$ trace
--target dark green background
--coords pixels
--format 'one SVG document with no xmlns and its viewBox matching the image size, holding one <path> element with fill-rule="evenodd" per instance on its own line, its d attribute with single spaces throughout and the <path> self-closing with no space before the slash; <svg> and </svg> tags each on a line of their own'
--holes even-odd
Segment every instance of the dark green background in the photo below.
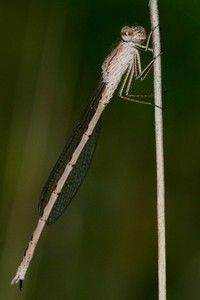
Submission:
<svg viewBox="0 0 200 300">
<path fill-rule="evenodd" d="M 24 299 L 75 300 L 100 300 L 157 299 L 157 257 L 154 118 L 153 108 L 120 100 L 116 93 L 104 115 L 101 135 L 95 157 L 85 182 L 67 212 L 56 224 L 46 227 L 27 274 L 22 293 L 10 283 L 38 218 L 37 205 L 41 189 L 68 136 L 79 119 L 100 77 L 101 65 L 105 57 L 120 40 L 119 32 L 123 25 L 141 25 L 150 31 L 148 1 L 80 0 L 44 1 L 4 1 L 0 2 L 0 97 L 1 101 L 0 118 L 1 149 L 0 198 L 0 300 Z M 200 100 L 199 94 L 200 70 L 200 1 L 170 1 L 160 1 L 160 18 L 163 55 L 162 60 L 164 99 L 164 133 L 166 180 L 167 263 L 168 300 L 200 300 Z M 137 92 L 148 93 L 152 90 L 152 76 L 139 86 Z"/>
</svg>

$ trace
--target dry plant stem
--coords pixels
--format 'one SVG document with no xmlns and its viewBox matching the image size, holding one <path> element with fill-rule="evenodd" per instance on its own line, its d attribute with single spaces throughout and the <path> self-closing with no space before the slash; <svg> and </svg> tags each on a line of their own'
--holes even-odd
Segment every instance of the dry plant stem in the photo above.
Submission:
<svg viewBox="0 0 200 300">
<path fill-rule="evenodd" d="M 150 0 L 149 3 L 151 22 L 151 26 L 153 31 L 152 36 L 154 57 L 156 57 L 154 64 L 154 86 L 155 108 L 155 128 L 156 150 L 157 181 L 157 215 L 158 237 L 158 280 L 159 296 L 159 300 L 166 300 L 166 253 L 165 220 L 165 201 L 164 178 L 164 165 L 163 142 L 163 122 L 162 109 L 158 108 L 162 106 L 162 98 L 161 75 L 161 59 L 160 52 L 161 54 L 160 45 L 159 17 L 158 14 L 157 0 Z"/>
</svg>

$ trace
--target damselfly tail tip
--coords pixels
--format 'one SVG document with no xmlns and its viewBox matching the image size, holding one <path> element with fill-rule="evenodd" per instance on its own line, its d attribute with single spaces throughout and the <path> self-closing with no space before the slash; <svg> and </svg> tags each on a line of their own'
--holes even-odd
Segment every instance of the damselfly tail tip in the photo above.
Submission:
<svg viewBox="0 0 200 300">
<path fill-rule="evenodd" d="M 19 290 L 21 291 L 23 287 L 23 282 L 24 278 L 23 280 L 17 273 L 16 276 L 12 279 L 11 284 L 11 285 L 18 284 L 19 284 Z"/>
</svg>

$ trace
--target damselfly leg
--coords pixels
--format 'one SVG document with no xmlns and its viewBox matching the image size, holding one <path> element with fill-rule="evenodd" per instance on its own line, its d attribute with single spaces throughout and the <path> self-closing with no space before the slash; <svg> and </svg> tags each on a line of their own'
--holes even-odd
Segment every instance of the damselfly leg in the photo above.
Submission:
<svg viewBox="0 0 200 300">
<path fill-rule="evenodd" d="M 158 56 L 152 59 L 148 65 L 142 70 L 141 65 L 140 55 L 139 51 L 136 50 L 133 56 L 133 59 L 127 71 L 121 87 L 119 93 L 120 98 L 134 102 L 144 104 L 150 105 L 154 105 L 153 102 L 143 101 L 145 100 L 134 99 L 137 98 L 149 98 L 154 96 L 151 94 L 145 95 L 147 94 L 130 94 L 131 84 L 133 84 L 134 80 L 144 80 L 149 73 L 152 67 L 154 62 Z"/>
<path fill-rule="evenodd" d="M 153 105 L 153 103 L 142 100 L 136 99 L 134 98 L 149 98 L 153 96 L 154 95 L 149 95 L 139 94 L 141 95 L 135 94 L 130 94 L 131 83 L 132 84 L 134 80 L 144 80 L 145 78 L 148 74 L 153 64 L 154 60 L 154 59 L 143 69 L 145 70 L 141 70 L 141 66 L 140 59 L 138 55 L 134 55 L 134 58 L 127 71 L 121 87 L 119 93 L 120 98 L 134 102 L 139 103 L 150 105 Z"/>
</svg>

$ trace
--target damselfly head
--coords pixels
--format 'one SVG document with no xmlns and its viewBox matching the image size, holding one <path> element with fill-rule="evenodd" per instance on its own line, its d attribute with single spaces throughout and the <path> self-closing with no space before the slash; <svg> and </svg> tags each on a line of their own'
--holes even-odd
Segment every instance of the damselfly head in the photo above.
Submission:
<svg viewBox="0 0 200 300">
<path fill-rule="evenodd" d="M 144 28 L 140 26 L 131 27 L 127 26 L 126 26 L 121 29 L 121 36 L 123 41 L 128 42 L 132 42 L 130 41 L 141 44 L 142 43 L 146 40 L 146 33 Z"/>
</svg>

